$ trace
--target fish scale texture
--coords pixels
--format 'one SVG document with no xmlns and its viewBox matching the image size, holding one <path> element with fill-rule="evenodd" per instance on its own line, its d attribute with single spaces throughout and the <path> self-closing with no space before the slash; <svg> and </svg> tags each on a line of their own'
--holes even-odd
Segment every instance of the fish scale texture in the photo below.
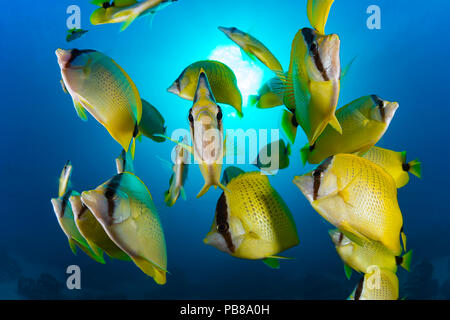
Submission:
<svg viewBox="0 0 450 320">
<path fill-rule="evenodd" d="M 226 193 L 228 203 L 234 213 L 241 212 L 241 219 L 247 222 L 250 230 L 258 234 L 262 239 L 270 241 L 281 240 L 290 240 L 296 233 L 295 226 L 292 215 L 284 202 L 276 191 L 270 186 L 267 176 L 262 175 L 258 172 L 251 172 L 239 176 L 233 179 L 226 187 L 232 192 Z"/>
<path fill-rule="evenodd" d="M 363 158 L 351 155 L 337 155 L 333 163 L 333 171 L 340 179 L 341 184 L 340 189 L 347 187 L 345 191 L 349 210 L 349 214 L 352 218 L 352 225 L 358 230 L 363 230 L 366 235 L 375 240 L 383 241 L 389 241 L 391 250 L 394 248 L 399 249 L 399 240 L 395 241 L 394 239 L 399 237 L 399 233 L 402 226 L 402 218 L 399 206 L 397 200 L 397 189 L 394 180 L 382 168 Z"/>
</svg>

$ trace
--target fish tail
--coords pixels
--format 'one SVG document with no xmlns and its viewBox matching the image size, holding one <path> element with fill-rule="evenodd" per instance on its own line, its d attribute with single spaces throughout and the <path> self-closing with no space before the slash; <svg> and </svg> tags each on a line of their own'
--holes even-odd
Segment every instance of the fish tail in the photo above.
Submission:
<svg viewBox="0 0 450 320">
<path fill-rule="evenodd" d="M 278 259 L 274 258 L 266 258 L 261 261 L 267 266 L 272 269 L 279 269 L 280 267 L 280 263 Z"/>
<path fill-rule="evenodd" d="M 338 120 L 335 115 L 336 114 L 333 114 L 328 124 L 330 125 L 338 132 L 342 135 L 342 128 Z"/>
<path fill-rule="evenodd" d="M 205 183 L 201 190 L 200 191 L 197 195 L 197 198 L 199 198 L 205 194 L 209 189 L 212 186 L 210 185 Z"/>
<path fill-rule="evenodd" d="M 396 257 L 396 264 L 402 266 L 405 270 L 410 271 L 410 267 L 412 259 L 412 250 L 410 250 L 402 256 L 400 257 Z"/>
<path fill-rule="evenodd" d="M 291 143 L 294 144 L 296 136 L 298 124 L 296 121 L 295 116 L 294 114 L 286 110 L 283 110 L 283 113 L 281 123 L 281 127 L 283 131 Z"/>
<path fill-rule="evenodd" d="M 311 148 L 310 148 L 309 144 L 306 144 L 305 146 L 301 148 L 300 152 L 301 158 L 303 165 L 307 165 L 306 164 L 308 160 Z"/>
<path fill-rule="evenodd" d="M 170 191 L 166 191 L 164 194 L 164 200 L 165 204 L 169 207 L 172 207 L 174 205 L 175 201 L 172 199 Z"/>
<path fill-rule="evenodd" d="M 248 104 L 252 106 L 253 106 L 257 104 L 259 100 L 259 96 L 257 95 L 250 95 L 248 98 Z"/>
<path fill-rule="evenodd" d="M 187 198 L 186 195 L 184 187 L 180 187 L 180 193 L 182 197 L 182 199 L 186 201 Z"/>
<path fill-rule="evenodd" d="M 403 166 L 405 171 L 408 171 L 413 174 L 419 178 L 423 177 L 422 176 L 422 165 L 420 161 L 417 160 L 419 159 L 416 159 L 412 161 Z"/>
<path fill-rule="evenodd" d="M 140 134 L 139 133 L 139 127 L 137 122 L 136 121 L 133 135 L 131 149 L 131 151 L 130 151 L 132 159 L 134 160 L 135 152 L 136 136 L 137 138 Z"/>
<path fill-rule="evenodd" d="M 135 144 L 136 138 L 133 138 L 132 141 L 131 149 L 130 151 L 132 159 L 134 160 L 135 154 Z"/>
<path fill-rule="evenodd" d="M 287 143 L 286 151 L 288 156 L 290 156 L 292 151 L 291 144 L 289 143 Z"/>
</svg>

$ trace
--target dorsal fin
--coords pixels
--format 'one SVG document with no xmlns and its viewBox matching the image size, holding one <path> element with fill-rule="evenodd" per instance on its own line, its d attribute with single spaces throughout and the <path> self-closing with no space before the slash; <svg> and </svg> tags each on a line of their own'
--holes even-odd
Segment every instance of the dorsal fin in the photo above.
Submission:
<svg viewBox="0 0 450 320">
<path fill-rule="evenodd" d="M 201 68 L 198 79 L 197 89 L 196 90 L 194 98 L 194 104 L 200 99 L 207 99 L 215 103 L 216 103 L 215 99 L 210 86 L 209 83 L 206 73 L 203 68 Z"/>
</svg>

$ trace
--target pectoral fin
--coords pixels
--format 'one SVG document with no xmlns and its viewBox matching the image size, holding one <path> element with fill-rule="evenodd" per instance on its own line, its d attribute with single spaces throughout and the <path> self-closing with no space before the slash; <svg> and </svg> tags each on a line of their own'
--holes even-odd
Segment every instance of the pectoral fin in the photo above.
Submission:
<svg viewBox="0 0 450 320">
<path fill-rule="evenodd" d="M 352 273 L 352 268 L 350 267 L 346 264 L 344 264 L 344 268 L 345 274 L 347 279 L 350 280 Z"/>
<path fill-rule="evenodd" d="M 81 120 L 86 121 L 87 121 L 87 117 L 86 112 L 84 108 L 82 103 L 81 102 L 74 99 L 73 98 L 74 107 L 76 111 L 77 115 Z"/>
<path fill-rule="evenodd" d="M 74 239 L 69 238 L 68 240 L 70 248 L 74 255 L 77 255 L 77 251 L 76 247 L 77 249 L 76 243 L 72 240 Z"/>
<path fill-rule="evenodd" d="M 371 240 L 356 230 L 345 221 L 344 221 L 339 224 L 339 228 L 344 234 L 344 235 L 352 241 L 361 246 L 365 245 L 364 244 L 363 242 L 370 242 Z"/>
<path fill-rule="evenodd" d="M 179 145 L 188 152 L 192 154 L 194 153 L 193 151 L 193 147 L 186 144 L 182 142 L 177 141 L 165 135 L 159 134 L 155 134 L 155 136 L 162 137 L 175 143 L 178 145 Z"/>
<path fill-rule="evenodd" d="M 273 269 L 278 269 L 280 268 L 280 264 L 278 259 L 274 258 L 266 258 L 261 261 L 270 268 Z"/>
</svg>

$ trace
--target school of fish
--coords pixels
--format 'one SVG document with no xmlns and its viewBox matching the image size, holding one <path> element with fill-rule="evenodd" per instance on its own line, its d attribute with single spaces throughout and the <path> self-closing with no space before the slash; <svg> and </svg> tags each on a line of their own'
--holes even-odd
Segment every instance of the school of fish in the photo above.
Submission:
<svg viewBox="0 0 450 320">
<path fill-rule="evenodd" d="M 261 110 L 282 106 L 280 126 L 287 140 L 279 139 L 262 147 L 253 163 L 258 170 L 246 172 L 237 166 L 223 168 L 222 161 L 229 152 L 224 134 L 224 114 L 231 111 L 218 103 L 234 108 L 241 122 L 245 121 L 242 96 L 233 70 L 222 62 L 211 60 L 195 61 L 182 70 L 167 91 L 192 102 L 185 112 L 191 135 L 175 141 L 166 134 L 166 120 L 155 106 L 142 98 L 133 80 L 119 64 L 106 54 L 90 49 L 57 49 L 56 54 L 61 74 L 61 88 L 70 96 L 78 117 L 85 122 L 89 114 L 103 126 L 123 150 L 116 159 L 117 172 L 111 173 L 111 178 L 92 189 L 79 192 L 72 189 L 72 165 L 69 160 L 62 169 L 57 197 L 50 199 L 59 225 L 75 255 L 77 247 L 98 263 L 106 263 L 104 254 L 114 259 L 132 262 L 159 285 L 166 284 L 168 271 L 165 233 L 151 193 L 135 171 L 133 163 L 136 151 L 136 141 L 145 137 L 157 143 L 171 141 L 175 143 L 172 161 L 160 158 L 170 173 L 168 190 L 163 194 L 165 205 L 173 207 L 180 196 L 186 201 L 185 185 L 191 156 L 205 181 L 196 198 L 202 197 L 212 187 L 221 189 L 209 231 L 203 242 L 235 258 L 261 261 L 270 268 L 279 269 L 281 260 L 292 260 L 279 254 L 298 245 L 300 241 L 293 215 L 281 196 L 271 184 L 268 175 L 288 167 L 298 132 L 303 132 L 308 142 L 299 152 L 303 163 L 319 164 L 313 171 L 293 177 L 293 181 L 317 213 L 334 226 L 329 235 L 343 264 L 346 276 L 350 278 L 353 270 L 363 275 L 348 299 L 357 300 L 399 300 L 398 265 L 409 271 L 413 252 L 407 251 L 404 218 L 397 200 L 397 189 L 409 183 L 409 173 L 421 178 L 422 166 L 418 159 L 407 162 L 406 153 L 384 149 L 376 145 L 386 132 L 400 104 L 385 100 L 374 94 L 363 96 L 338 108 L 341 82 L 349 67 L 341 69 L 340 54 L 341 42 L 338 34 L 325 34 L 325 27 L 334 0 L 307 0 L 306 13 L 311 26 L 300 28 L 291 42 L 289 69 L 285 70 L 280 62 L 259 39 L 235 27 L 217 27 L 249 57 L 265 65 L 273 75 L 247 103 Z M 125 30 L 136 18 L 151 17 L 177 0 L 118 0 L 112 1 L 94 0 L 97 9 L 92 12 L 90 20 L 93 25 L 123 23 L 119 31 Z M 83 36 L 88 30 L 70 29 L 66 41 L 73 41 Z"/>
</svg>

